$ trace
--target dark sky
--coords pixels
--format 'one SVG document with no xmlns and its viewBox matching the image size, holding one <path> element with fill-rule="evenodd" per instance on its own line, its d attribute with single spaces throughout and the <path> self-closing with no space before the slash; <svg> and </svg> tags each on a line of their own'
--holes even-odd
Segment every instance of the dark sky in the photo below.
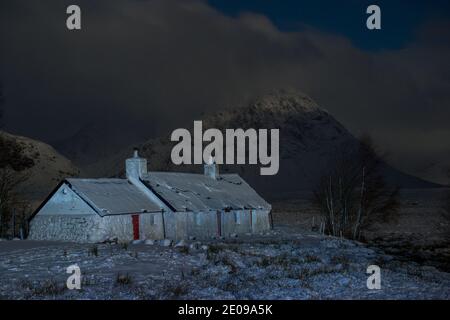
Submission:
<svg viewBox="0 0 450 320">
<path fill-rule="evenodd" d="M 185 0 L 125 0 L 78 1 L 50 0 L 44 1 L 2 0 L 0 5 L 1 37 L 0 77 L 5 91 L 5 122 L 7 130 L 47 141 L 53 141 L 69 137 L 85 125 L 94 124 L 106 135 L 113 129 L 131 138 L 156 135 L 172 129 L 202 113 L 236 104 L 254 95 L 274 88 L 293 87 L 307 93 L 355 134 L 369 131 L 383 148 L 390 152 L 392 162 L 407 172 L 425 176 L 450 163 L 450 1 L 377 1 L 382 10 L 382 31 L 370 31 L 365 28 L 365 7 L 373 2 L 352 0 L 345 1 Z M 82 9 L 82 30 L 73 32 L 65 29 L 66 6 L 77 3 Z"/>
<path fill-rule="evenodd" d="M 348 37 L 357 47 L 370 50 L 391 49 L 399 49 L 414 40 L 417 30 L 426 22 L 435 19 L 448 19 L 450 15 L 450 1 L 444 0 L 425 1 L 421 0 L 384 0 L 380 1 L 364 0 L 351 0 L 341 1 L 331 0 L 309 1 L 287 0 L 280 1 L 262 0 L 208 0 L 209 4 L 228 15 L 235 17 L 244 12 L 253 12 L 266 15 L 280 31 L 290 32 L 301 31 L 309 26 L 328 32 Z M 365 25 L 366 16 L 362 14 L 370 4 L 376 4 L 382 8 L 382 30 L 375 32 L 367 32 Z"/>
</svg>

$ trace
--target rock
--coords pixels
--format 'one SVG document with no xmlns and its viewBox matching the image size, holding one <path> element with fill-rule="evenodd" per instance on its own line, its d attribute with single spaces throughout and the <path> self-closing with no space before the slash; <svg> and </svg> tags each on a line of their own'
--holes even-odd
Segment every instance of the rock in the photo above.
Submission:
<svg viewBox="0 0 450 320">
<path fill-rule="evenodd" d="M 345 277 L 341 277 L 341 278 L 337 280 L 337 283 L 341 286 L 348 286 L 350 283 L 350 279 Z"/>
<path fill-rule="evenodd" d="M 134 240 L 130 243 L 134 244 L 134 245 L 143 243 L 143 240 Z"/>
<path fill-rule="evenodd" d="M 234 252 L 228 250 L 221 252 L 218 255 L 220 261 L 225 262 L 226 265 L 230 266 L 234 269 L 243 269 L 247 266 L 246 265 L 242 259 L 242 256 Z"/>
<path fill-rule="evenodd" d="M 201 248 L 202 250 L 207 251 L 209 248 L 209 246 L 207 245 L 202 245 Z"/>
<path fill-rule="evenodd" d="M 144 244 L 149 245 L 154 245 L 155 243 L 155 241 L 151 239 L 146 239 L 144 242 Z"/>
<path fill-rule="evenodd" d="M 196 240 L 196 237 L 194 236 L 189 236 L 188 239 L 192 241 L 192 240 Z"/>
<path fill-rule="evenodd" d="M 189 246 L 190 249 L 195 250 L 199 250 L 201 247 L 201 243 L 199 242 L 193 242 L 195 243 L 191 243 Z"/>
<path fill-rule="evenodd" d="M 229 237 L 233 238 L 237 238 L 239 236 L 235 233 L 233 233 L 229 235 L 231 236 Z"/>
<path fill-rule="evenodd" d="M 167 247 L 171 246 L 173 242 L 171 241 L 173 240 L 167 239 L 163 239 L 165 240 L 161 240 L 160 245 L 166 247 Z"/>
<path fill-rule="evenodd" d="M 106 244 L 118 244 L 118 238 L 116 237 L 110 237 L 108 238 L 104 239 L 106 240 L 101 241 L 101 243 Z"/>
<path fill-rule="evenodd" d="M 343 264 L 340 263 L 335 266 L 335 270 L 339 271 L 343 270 Z"/>
<path fill-rule="evenodd" d="M 175 247 L 187 247 L 187 245 L 185 241 L 186 240 L 180 240 L 179 242 L 175 244 Z"/>
<path fill-rule="evenodd" d="M 423 272 L 428 273 L 439 273 L 439 270 L 436 268 L 432 266 L 422 266 L 421 268 Z"/>
<path fill-rule="evenodd" d="M 15 237 L 11 240 L 15 241 L 22 240 L 19 238 Z"/>
</svg>

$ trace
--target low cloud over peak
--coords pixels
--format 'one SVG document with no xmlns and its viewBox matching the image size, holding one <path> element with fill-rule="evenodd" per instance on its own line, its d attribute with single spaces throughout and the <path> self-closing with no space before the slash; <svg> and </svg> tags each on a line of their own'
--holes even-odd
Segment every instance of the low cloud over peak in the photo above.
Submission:
<svg viewBox="0 0 450 320">
<path fill-rule="evenodd" d="M 405 157 L 410 159 L 404 169 L 411 173 L 438 155 L 443 163 L 449 163 L 450 120 L 450 54 L 448 21 L 430 22 L 419 29 L 414 41 L 400 49 L 373 52 L 359 49 L 345 36 L 316 30 L 307 26 L 300 31 L 281 32 L 265 15 L 248 13 L 232 17 L 223 14 L 203 1 L 78 1 L 82 11 L 82 30 L 73 32 L 65 28 L 67 1 L 8 1 L 2 1 L 0 16 L 3 26 L 1 30 L 1 78 L 5 89 L 6 129 L 49 141 L 68 138 L 88 123 L 105 122 L 135 139 L 160 135 L 206 112 L 235 105 L 274 88 L 291 87 L 304 91 L 355 133 L 370 131 L 381 146 L 389 149 L 394 163 L 402 164 Z M 422 137 L 414 146 L 410 146 L 411 137 Z"/>
</svg>

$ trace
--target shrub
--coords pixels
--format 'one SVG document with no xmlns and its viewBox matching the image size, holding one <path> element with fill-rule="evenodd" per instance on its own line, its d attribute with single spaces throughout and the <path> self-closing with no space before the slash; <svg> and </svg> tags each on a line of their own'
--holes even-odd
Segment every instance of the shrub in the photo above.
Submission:
<svg viewBox="0 0 450 320">
<path fill-rule="evenodd" d="M 320 257 L 316 256 L 312 254 L 309 253 L 305 255 L 304 262 L 309 263 L 317 262 L 321 262 L 321 261 Z"/>
<path fill-rule="evenodd" d="M 91 247 L 90 247 L 88 251 L 89 256 L 92 256 L 90 255 L 97 257 L 98 255 L 98 247 L 99 246 L 95 245 Z"/>
<path fill-rule="evenodd" d="M 347 256 L 341 255 L 336 255 L 331 258 L 331 263 L 336 264 L 334 265 L 341 264 L 346 267 L 349 266 L 350 262 L 350 260 Z"/>
<path fill-rule="evenodd" d="M 187 254 L 189 253 L 189 247 L 185 246 L 181 246 L 176 248 L 180 253 Z"/>
<path fill-rule="evenodd" d="M 116 284 L 121 285 L 130 285 L 132 282 L 132 278 L 128 273 L 126 274 L 118 273 L 116 277 Z"/>
<path fill-rule="evenodd" d="M 188 287 L 186 283 L 182 282 L 181 283 L 173 284 L 166 287 L 167 288 L 166 290 L 171 296 L 171 298 L 178 298 L 188 293 Z"/>
<path fill-rule="evenodd" d="M 66 285 L 59 285 L 57 281 L 53 279 L 47 279 L 47 280 L 36 282 L 38 283 L 33 283 L 30 281 L 26 280 L 21 283 L 21 287 L 24 289 L 29 290 L 32 296 L 56 296 L 63 293 L 66 289 Z"/>
</svg>

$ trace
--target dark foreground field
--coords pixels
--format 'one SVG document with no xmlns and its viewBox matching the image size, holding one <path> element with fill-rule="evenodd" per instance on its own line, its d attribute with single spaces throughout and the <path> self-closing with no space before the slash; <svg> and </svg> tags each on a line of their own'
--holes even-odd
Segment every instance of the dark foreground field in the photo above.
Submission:
<svg viewBox="0 0 450 320">
<path fill-rule="evenodd" d="M 429 266 L 422 266 L 413 262 L 404 262 L 382 252 L 359 243 L 313 234 L 298 233 L 293 229 L 277 227 L 275 231 L 264 235 L 231 239 L 227 241 L 214 240 L 185 247 L 166 247 L 159 245 L 138 244 L 134 245 L 107 244 L 97 245 L 65 243 L 49 243 L 26 241 L 0 241 L 0 294 L 2 299 L 450 299 L 450 274 Z M 66 285 L 66 267 L 76 263 L 82 271 L 82 290 L 67 290 Z M 367 267 L 374 264 L 381 268 L 381 290 L 371 290 L 367 288 Z"/>
</svg>

